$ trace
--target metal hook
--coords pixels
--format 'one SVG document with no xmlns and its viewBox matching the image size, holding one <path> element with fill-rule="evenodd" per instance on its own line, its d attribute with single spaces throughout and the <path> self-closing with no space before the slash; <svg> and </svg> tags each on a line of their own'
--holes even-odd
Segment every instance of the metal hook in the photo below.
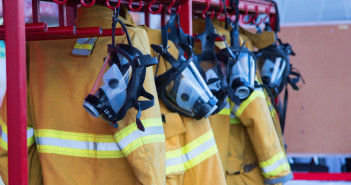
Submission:
<svg viewBox="0 0 351 185">
<path fill-rule="evenodd" d="M 110 0 L 106 0 L 106 4 L 110 9 L 115 10 L 120 7 L 121 1 L 122 0 L 118 0 L 118 2 L 116 6 L 115 7 L 110 5 Z"/>
<path fill-rule="evenodd" d="M 162 8 L 162 4 L 159 4 L 159 8 L 156 12 L 152 11 L 151 7 L 156 1 L 157 0 L 153 0 L 149 5 L 148 9 L 149 7 L 149 12 L 153 14 L 159 14 L 161 12 Z"/>
<path fill-rule="evenodd" d="M 89 4 L 85 3 L 85 0 L 80 0 L 81 4 L 86 7 L 91 7 L 95 4 L 95 0 L 91 0 L 91 2 Z"/>
<path fill-rule="evenodd" d="M 220 1 L 221 3 L 221 8 L 219 12 L 217 14 L 217 16 L 216 16 L 219 21 L 225 21 L 225 16 L 221 18 L 220 15 L 223 11 L 224 9 L 224 5 L 222 1 Z"/>
<path fill-rule="evenodd" d="M 252 19 L 252 23 L 257 26 L 261 24 L 263 20 L 261 17 L 261 19 L 257 24 L 256 21 L 257 17 L 258 19 L 259 14 L 259 10 L 257 4 L 255 7 L 256 14 Z"/>
<path fill-rule="evenodd" d="M 263 19 L 264 24 L 265 23 L 267 18 L 269 17 L 270 10 L 272 6 L 271 4 L 268 8 L 267 6 L 265 13 L 266 11 L 266 15 Z"/>
<path fill-rule="evenodd" d="M 53 1 L 59 5 L 63 5 L 69 0 L 61 0 L 63 1 L 57 0 L 55 0 Z"/>
<path fill-rule="evenodd" d="M 168 6 L 167 11 L 170 15 L 171 13 L 171 7 L 175 4 L 175 0 L 172 0 L 171 4 Z M 181 7 L 181 5 L 179 5 L 177 11 L 176 15 L 179 15 Z"/>
<path fill-rule="evenodd" d="M 210 6 L 210 0 L 208 0 L 207 3 L 207 7 L 203 10 L 202 15 L 203 18 L 206 19 L 206 15 L 205 14 L 208 10 Z M 211 20 L 214 16 L 214 11 L 212 11 L 211 18 Z"/>
<path fill-rule="evenodd" d="M 130 10 L 136 12 L 141 10 L 142 8 L 142 1 L 141 0 L 139 1 L 139 5 L 138 8 L 134 9 L 132 6 L 132 4 L 133 0 L 130 0 L 128 4 L 128 6 Z"/>
<path fill-rule="evenodd" d="M 247 14 L 248 16 L 248 8 L 247 4 L 244 5 L 245 13 L 241 18 L 241 21 L 245 24 L 250 24 L 248 23 L 252 22 L 252 17 L 249 16 L 249 20 L 247 21 L 248 22 L 244 21 L 244 18 Z"/>
</svg>

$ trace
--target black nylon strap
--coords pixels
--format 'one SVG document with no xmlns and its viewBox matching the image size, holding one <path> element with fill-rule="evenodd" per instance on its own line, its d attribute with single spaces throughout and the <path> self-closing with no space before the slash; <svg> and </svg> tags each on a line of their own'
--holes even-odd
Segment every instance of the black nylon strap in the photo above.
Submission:
<svg viewBox="0 0 351 185">
<path fill-rule="evenodd" d="M 199 59 L 198 61 L 201 62 L 207 60 L 217 60 L 215 53 L 215 41 L 216 37 L 220 37 L 218 36 L 220 35 L 216 34 L 215 29 L 212 24 L 211 17 L 209 16 L 207 16 L 205 22 L 205 27 L 204 31 L 200 34 L 196 35 L 195 38 L 200 40 L 201 42 L 202 50 L 201 54 L 198 55 Z"/>
<path fill-rule="evenodd" d="M 278 32 L 280 32 L 280 19 L 277 3 L 275 1 L 271 0 L 265 0 L 270 2 L 273 3 L 275 10 L 276 14 L 275 25 L 274 31 L 277 33 Z"/>
<path fill-rule="evenodd" d="M 142 96 L 146 98 L 147 99 L 149 100 L 141 100 L 139 101 L 140 105 L 140 109 L 143 110 L 145 110 L 152 107 L 154 104 L 154 96 L 146 91 L 144 88 L 142 88 L 140 94 L 140 96 Z"/>
<path fill-rule="evenodd" d="M 305 82 L 299 71 L 298 72 L 296 68 L 291 67 L 293 66 L 291 65 L 290 71 L 287 82 L 292 86 L 293 90 L 299 90 L 297 84 L 300 80 L 300 78 L 305 85 Z M 288 103 L 288 88 L 286 84 L 284 98 L 284 103 L 282 106 L 280 117 L 280 121 L 282 132 L 283 134 L 284 132 L 285 124 L 286 120 L 286 116 Z M 291 78 L 290 75 L 294 76 L 296 78 Z M 296 71 L 294 71 L 295 69 Z"/>
<path fill-rule="evenodd" d="M 160 54 L 165 60 L 169 62 L 172 66 L 177 68 L 180 64 L 180 62 L 173 57 L 167 50 L 165 46 L 155 45 L 156 44 L 151 44 L 151 48 L 156 52 Z"/>
</svg>

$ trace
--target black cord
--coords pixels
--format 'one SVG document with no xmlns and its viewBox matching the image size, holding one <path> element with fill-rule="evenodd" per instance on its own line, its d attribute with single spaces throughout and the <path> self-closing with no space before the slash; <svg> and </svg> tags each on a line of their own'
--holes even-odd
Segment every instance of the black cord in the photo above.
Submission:
<svg viewBox="0 0 351 185">
<path fill-rule="evenodd" d="M 129 45 L 132 45 L 131 38 L 130 40 L 129 34 L 125 25 L 122 21 L 118 18 L 120 10 L 120 7 L 116 8 L 118 9 L 115 9 L 113 14 L 112 21 L 113 21 L 112 24 L 112 45 L 114 46 L 116 45 L 115 40 L 115 35 L 116 37 L 115 33 L 117 22 L 122 26 L 122 28 L 124 31 L 126 35 L 127 39 Z"/>
</svg>

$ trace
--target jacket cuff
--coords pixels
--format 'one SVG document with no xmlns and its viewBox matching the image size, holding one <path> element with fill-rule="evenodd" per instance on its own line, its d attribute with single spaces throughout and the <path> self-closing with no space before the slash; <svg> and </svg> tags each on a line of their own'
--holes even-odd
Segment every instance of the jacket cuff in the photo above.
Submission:
<svg viewBox="0 0 351 185">
<path fill-rule="evenodd" d="M 285 176 L 277 178 L 271 179 L 265 179 L 264 182 L 266 184 L 276 184 L 281 183 L 283 184 L 293 179 L 293 177 L 294 177 L 292 173 L 290 173 Z"/>
</svg>

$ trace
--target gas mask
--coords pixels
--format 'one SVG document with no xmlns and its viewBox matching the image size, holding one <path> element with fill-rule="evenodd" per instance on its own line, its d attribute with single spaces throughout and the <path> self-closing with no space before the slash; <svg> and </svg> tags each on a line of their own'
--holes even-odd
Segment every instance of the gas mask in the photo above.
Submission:
<svg viewBox="0 0 351 185">
<path fill-rule="evenodd" d="M 227 103 L 228 93 L 233 93 L 225 79 L 226 78 L 224 70 L 224 66 L 223 62 L 219 60 L 216 56 L 215 51 L 215 38 L 220 37 L 217 33 L 211 22 L 211 18 L 206 16 L 205 28 L 203 32 L 195 36 L 195 39 L 201 41 L 201 54 L 196 55 L 196 61 L 201 65 L 199 66 L 206 72 L 202 75 L 206 77 L 208 87 L 213 94 L 218 100 L 217 105 L 218 108 L 216 110 L 213 114 L 220 112 L 224 108 Z"/>
<path fill-rule="evenodd" d="M 179 25 L 179 17 L 172 13 L 170 20 L 167 25 L 166 25 L 161 28 L 162 36 L 162 45 L 150 45 L 155 52 L 160 54 L 172 67 L 162 74 L 155 77 L 155 82 L 159 96 L 163 102 L 169 109 L 182 115 L 192 117 L 199 120 L 200 119 L 209 117 L 217 108 L 216 104 L 218 101 L 211 92 L 206 83 L 206 80 L 202 74 L 204 73 L 198 63 L 195 61 L 191 44 L 193 43 L 192 37 L 184 33 Z M 171 40 L 175 45 L 179 52 L 177 61 L 167 50 L 168 40 Z M 184 57 L 185 53 L 188 58 Z"/>
<path fill-rule="evenodd" d="M 228 84 L 232 89 L 233 93 L 229 93 L 230 98 L 235 104 L 239 105 L 243 101 L 249 97 L 253 91 L 255 87 L 255 71 L 256 73 L 255 55 L 243 45 L 241 47 L 239 44 L 239 34 L 238 29 L 232 29 L 231 33 L 231 47 L 228 47 L 222 50 L 217 53 L 217 58 L 224 62 L 226 65 L 225 69 L 226 73 L 226 80 Z"/>
<path fill-rule="evenodd" d="M 274 96 L 277 96 L 284 88 L 287 83 L 288 76 L 290 72 L 289 54 L 291 54 L 291 46 L 286 47 L 284 46 L 274 44 L 266 48 L 259 50 L 256 55 L 257 57 L 257 65 L 258 65 L 263 84 L 269 87 Z"/>
<path fill-rule="evenodd" d="M 252 92 L 254 88 L 255 68 L 255 61 L 254 57 L 251 52 L 245 52 L 241 51 L 241 52 L 236 53 L 236 61 L 230 62 L 231 63 L 229 77 L 229 83 L 234 91 L 235 95 L 236 96 L 242 101 L 249 97 L 249 96 Z"/>
<path fill-rule="evenodd" d="M 143 55 L 141 51 L 132 46 L 126 27 L 120 20 L 116 18 L 115 22 L 119 22 L 124 30 L 129 44 L 114 44 L 114 35 L 112 38 L 112 44 L 108 45 L 108 54 L 104 62 L 99 74 L 89 95 L 84 100 L 83 107 L 93 116 L 102 118 L 115 128 L 118 126 L 117 121 L 122 120 L 130 108 L 134 108 L 139 111 L 136 116 L 136 121 L 137 127 L 144 132 L 144 128 L 140 120 L 141 112 L 153 106 L 153 95 L 147 92 L 146 91 L 143 86 L 146 72 L 146 68 L 157 63 L 157 59 L 148 55 Z M 141 96 L 148 100 L 139 100 L 140 95 Z M 115 29 L 116 23 L 113 26 Z"/>
</svg>

